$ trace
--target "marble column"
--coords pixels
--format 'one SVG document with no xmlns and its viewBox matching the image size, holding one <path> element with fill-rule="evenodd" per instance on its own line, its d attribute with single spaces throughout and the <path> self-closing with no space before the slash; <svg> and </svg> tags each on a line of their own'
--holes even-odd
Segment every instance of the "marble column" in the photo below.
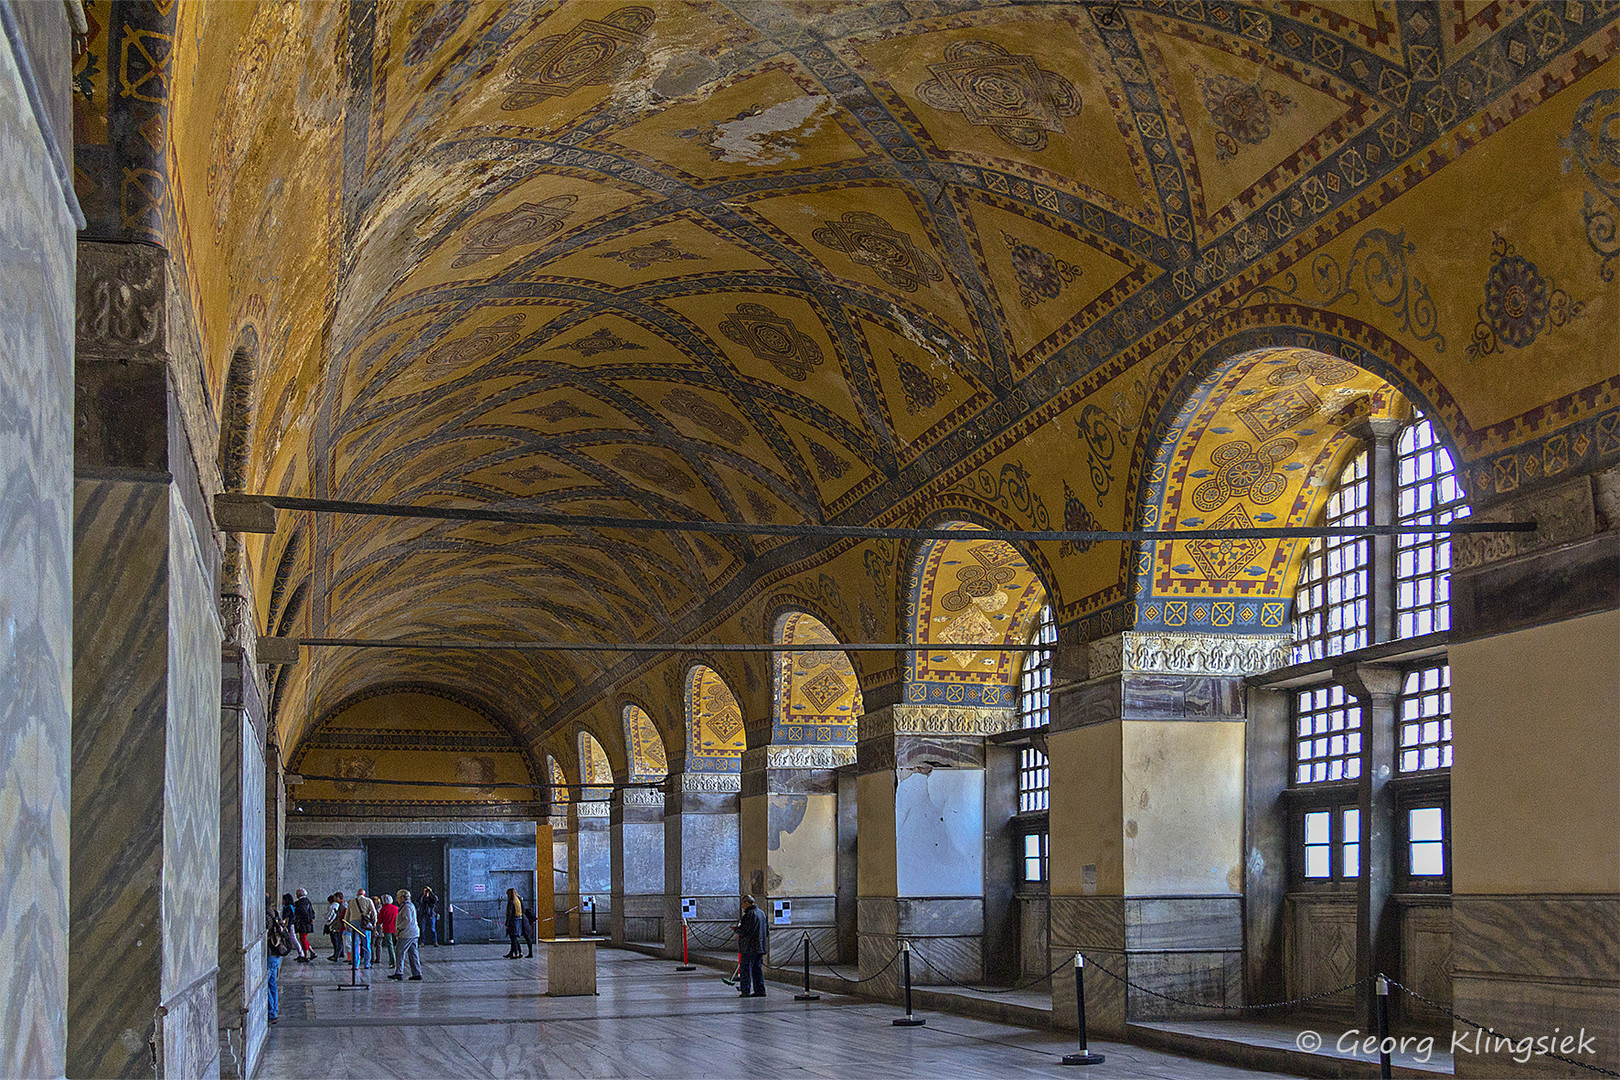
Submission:
<svg viewBox="0 0 1620 1080">
<path fill-rule="evenodd" d="M 731 931 L 740 914 L 740 898 L 736 890 L 739 860 L 739 798 L 741 776 L 737 773 L 673 773 L 666 778 L 664 792 L 664 898 L 663 931 L 667 955 L 678 958 L 682 949 L 682 898 L 695 900 L 697 909 L 691 920 L 694 951 L 708 943 L 729 949 L 736 943 Z"/>
<path fill-rule="evenodd" d="M 582 897 L 581 887 L 582 883 L 580 845 L 580 812 L 576 802 L 570 802 L 566 812 L 567 825 L 564 840 L 566 855 L 563 865 L 566 869 L 566 918 L 558 919 L 557 928 L 559 936 L 580 936 L 582 924 L 580 905 Z"/>
<path fill-rule="evenodd" d="M 79 327 L 76 362 L 72 814 L 67 1072 L 73 1076 L 151 1075 L 192 1078 L 218 1072 L 217 958 L 219 949 L 221 649 L 223 636 L 215 603 L 219 558 L 183 408 L 186 389 L 169 373 L 197 360 L 169 362 L 170 351 L 165 252 L 150 245 L 81 242 L 79 253 Z"/>
<path fill-rule="evenodd" d="M 267 1032 L 267 979 L 264 908 L 267 891 L 279 908 L 280 896 L 266 880 L 265 710 L 249 653 L 242 646 L 228 644 L 223 648 L 221 730 L 218 992 L 220 1071 L 224 1077 L 251 1077 Z"/>
<path fill-rule="evenodd" d="M 535 842 L 536 852 L 536 883 L 535 910 L 538 918 L 537 933 L 541 938 L 551 936 L 556 907 L 556 883 L 554 874 L 548 863 L 553 855 L 553 832 L 550 817 L 537 821 Z"/>
<path fill-rule="evenodd" d="M 608 935 L 611 915 L 611 884 L 610 804 L 606 788 L 599 794 L 592 792 L 588 797 L 591 801 L 581 800 L 575 804 L 577 831 L 579 915 L 580 933 L 599 936 Z M 595 910 L 585 910 L 587 903 Z"/>
<path fill-rule="evenodd" d="M 610 935 L 614 943 L 663 941 L 664 875 L 664 797 L 662 791 L 650 788 L 629 788 L 614 790 L 610 807 L 611 882 Z"/>
<path fill-rule="evenodd" d="M 1361 704 L 1362 730 L 1362 760 L 1357 786 L 1360 873 L 1357 880 L 1356 978 L 1367 983 L 1355 1004 L 1357 1021 L 1365 1029 L 1375 1022 L 1377 990 L 1370 980 L 1378 974 L 1400 970 L 1400 918 L 1393 900 L 1395 881 L 1395 796 L 1390 784 L 1397 755 L 1395 746 L 1396 716 L 1403 674 L 1399 668 L 1372 664 L 1356 664 L 1335 669 L 1335 677 Z"/>
<path fill-rule="evenodd" d="M 265 748 L 264 805 L 264 849 L 266 890 L 279 898 L 283 891 L 292 891 L 301 885 L 297 882 L 289 880 L 284 873 L 286 851 L 288 795 L 285 766 L 280 746 L 271 732 Z"/>
<path fill-rule="evenodd" d="M 1620 680 L 1616 676 L 1616 645 L 1620 637 L 1620 468 L 1507 498 L 1480 511 L 1481 491 L 1474 491 L 1476 519 L 1536 521 L 1536 532 L 1454 537 L 1450 644 L 1454 753 L 1451 781 L 1452 930 L 1451 966 L 1455 1012 L 1518 1038 L 1583 1029 L 1595 1040 L 1595 1054 L 1568 1054 L 1588 1064 L 1620 1071 L 1620 819 Z M 1577 1070 L 1533 1057 L 1523 1063 L 1501 1052 L 1456 1054 L 1457 1076 L 1573 1075 Z M 1473 1031 L 1458 1024 L 1456 1034 L 1473 1040 Z"/>
<path fill-rule="evenodd" d="M 766 915 L 770 929 L 769 965 L 794 967 L 802 961 L 802 938 L 807 932 L 820 955 L 832 961 L 837 955 L 837 864 L 838 816 L 837 769 L 855 761 L 855 746 L 791 745 L 762 747 L 744 752 L 742 759 L 739 829 L 741 891 L 753 895 Z M 785 924 L 771 901 L 788 900 Z"/>
<path fill-rule="evenodd" d="M 1091 644 L 1085 670 L 1055 688 L 1048 740 L 1050 771 L 1050 960 L 1053 967 L 1082 950 L 1100 966 L 1151 990 L 1215 1004 L 1236 1004 L 1242 999 L 1245 675 L 1273 669 L 1286 659 L 1286 639 L 1270 636 L 1125 633 Z M 1088 1021 L 1099 1031 L 1119 1035 L 1128 1020 L 1222 1014 L 1180 1006 L 1124 986 L 1093 966 L 1087 978 Z M 1054 1018 L 1072 1028 L 1075 1012 L 1073 977 L 1053 979 Z"/>
<path fill-rule="evenodd" d="M 571 883 L 574 879 L 571 871 L 569 829 L 570 815 L 566 804 L 554 805 L 555 812 L 548 818 L 551 843 L 549 854 L 553 886 L 553 907 L 550 921 L 541 928 L 542 936 L 568 936 L 572 931 L 570 910 L 575 901 Z M 547 853 L 537 852 L 543 861 Z"/>
<path fill-rule="evenodd" d="M 1011 709 L 897 704 L 863 715 L 858 722 L 857 771 L 857 812 L 859 827 L 857 928 L 858 965 L 864 979 L 885 966 L 905 939 L 928 961 L 913 957 L 912 978 L 915 985 L 984 979 L 984 935 L 986 923 L 986 738 L 1017 726 Z M 898 963 L 871 984 L 879 992 L 893 992 L 898 985 Z"/>
<path fill-rule="evenodd" d="M 59 1077 L 64 1076 L 68 987 L 72 585 L 74 230 L 84 224 L 71 190 L 72 132 L 70 29 L 62 4 L 10 5 L 19 24 L 0 23 L 0 262 L 0 491 L 0 738 L 0 1077 Z M 34 78 L 22 75 L 25 54 Z"/>
</svg>

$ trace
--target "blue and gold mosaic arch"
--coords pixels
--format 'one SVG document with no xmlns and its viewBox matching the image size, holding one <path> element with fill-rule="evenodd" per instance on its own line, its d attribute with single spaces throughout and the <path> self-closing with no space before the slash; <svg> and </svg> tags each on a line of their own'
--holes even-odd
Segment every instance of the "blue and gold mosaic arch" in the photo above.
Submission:
<svg viewBox="0 0 1620 1080">
<path fill-rule="evenodd" d="M 779 744 L 854 744 L 858 719 L 864 710 L 858 677 L 847 653 L 840 651 L 782 652 L 775 657 L 772 742 Z M 775 644 L 840 644 L 836 636 L 823 622 L 806 612 L 790 612 L 779 618 L 774 636 Z"/>
<path fill-rule="evenodd" d="M 722 677 L 709 666 L 698 664 L 689 669 L 686 679 L 685 704 L 688 742 L 685 769 L 690 772 L 739 772 L 745 743 L 744 721 L 739 704 Z"/>
<path fill-rule="evenodd" d="M 629 749 L 631 781 L 661 779 L 668 774 L 667 756 L 662 738 L 652 718 L 636 704 L 625 705 L 623 712 L 626 745 Z"/>
</svg>

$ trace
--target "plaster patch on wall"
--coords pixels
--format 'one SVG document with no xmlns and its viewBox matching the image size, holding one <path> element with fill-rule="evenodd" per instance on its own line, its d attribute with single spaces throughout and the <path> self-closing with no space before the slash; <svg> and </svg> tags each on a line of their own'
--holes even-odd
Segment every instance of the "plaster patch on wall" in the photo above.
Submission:
<svg viewBox="0 0 1620 1080">
<path fill-rule="evenodd" d="M 796 144 L 812 137 L 821 129 L 831 111 L 832 98 L 822 95 L 809 95 L 789 100 L 715 124 L 709 144 L 721 162 L 772 165 L 799 159 Z"/>
</svg>

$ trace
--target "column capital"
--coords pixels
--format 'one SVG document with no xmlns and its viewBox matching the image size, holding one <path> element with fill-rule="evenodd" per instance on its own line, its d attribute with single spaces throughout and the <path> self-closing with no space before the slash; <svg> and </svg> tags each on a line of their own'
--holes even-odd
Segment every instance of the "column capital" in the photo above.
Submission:
<svg viewBox="0 0 1620 1080">
<path fill-rule="evenodd" d="M 664 782 L 664 793 L 666 797 L 684 793 L 738 793 L 741 789 L 741 774 L 728 772 L 724 773 L 686 773 L 669 773 Z"/>
<path fill-rule="evenodd" d="M 1256 675 L 1287 665 L 1292 640 L 1284 634 L 1230 634 L 1199 632 L 1127 632 L 1090 642 L 1087 675 L 1092 679 L 1132 673 L 1194 675 Z"/>
<path fill-rule="evenodd" d="M 1335 680 L 1342 683 L 1351 694 L 1366 703 L 1387 702 L 1399 694 L 1402 685 L 1403 673 L 1400 667 L 1367 663 L 1356 663 L 1335 667 L 1333 672 Z"/>
<path fill-rule="evenodd" d="M 1010 708 L 956 705 L 902 704 L 883 708 L 860 716 L 858 723 L 858 736 L 860 741 L 904 735 L 987 737 L 1015 729 L 1018 725 L 1017 712 Z"/>
<path fill-rule="evenodd" d="M 745 750 L 742 756 L 742 774 L 779 769 L 834 769 L 855 762 L 856 746 L 847 744 L 800 744 L 796 745 L 773 745 Z"/>
</svg>

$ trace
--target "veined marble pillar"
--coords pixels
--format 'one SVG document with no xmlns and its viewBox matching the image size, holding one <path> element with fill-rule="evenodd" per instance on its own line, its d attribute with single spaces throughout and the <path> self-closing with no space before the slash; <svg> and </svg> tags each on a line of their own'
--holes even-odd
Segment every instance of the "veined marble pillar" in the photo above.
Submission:
<svg viewBox="0 0 1620 1080">
<path fill-rule="evenodd" d="M 1591 1065 L 1620 1071 L 1620 842 L 1620 782 L 1620 682 L 1615 673 L 1620 616 L 1620 469 L 1610 468 L 1476 512 L 1475 519 L 1537 521 L 1536 532 L 1454 537 L 1450 645 L 1454 750 L 1451 789 L 1453 1007 L 1458 1014 L 1519 1038 L 1584 1030 L 1595 1039 L 1595 1054 L 1566 1054 Z M 1538 1057 L 1516 1062 L 1510 1053 L 1456 1054 L 1458 1076 L 1572 1075 L 1578 1071 Z M 1473 1040 L 1473 1031 L 1458 1024 L 1456 1034 Z"/>
<path fill-rule="evenodd" d="M 680 956 L 682 941 L 682 898 L 695 900 L 696 911 L 691 919 L 693 951 L 701 947 L 734 948 L 736 938 L 731 932 L 740 914 L 740 898 L 736 891 L 739 860 L 739 794 L 742 782 L 739 773 L 678 773 L 666 778 L 664 793 L 664 848 L 665 884 L 663 928 L 666 951 L 672 957 Z"/>
<path fill-rule="evenodd" d="M 1286 659 L 1287 641 L 1277 636 L 1124 633 L 1090 645 L 1088 679 L 1055 687 L 1048 741 L 1050 772 L 1050 959 L 1053 967 L 1080 950 L 1115 973 L 1156 991 L 1213 1003 L 1237 1004 L 1242 998 L 1245 675 L 1273 669 Z M 1086 975 L 1088 1022 L 1098 1030 L 1117 1034 L 1130 1021 L 1200 1013 L 1133 990 L 1127 1000 L 1120 983 L 1093 968 Z M 1075 1011 L 1073 977 L 1053 979 L 1054 1018 L 1072 1027 Z"/>
<path fill-rule="evenodd" d="M 542 850 L 537 853 L 541 860 L 550 859 L 553 903 L 551 918 L 540 926 L 541 936 L 566 936 L 572 932 L 570 909 L 575 902 L 571 883 L 573 879 L 570 856 L 570 816 L 565 805 L 554 804 L 555 811 L 548 819 L 548 830 L 551 840 L 549 851 Z"/>
<path fill-rule="evenodd" d="M 855 760 L 855 746 L 792 745 L 763 747 L 743 752 L 739 825 L 741 890 L 754 896 L 770 925 L 770 965 L 797 965 L 802 959 L 802 938 L 807 932 L 820 955 L 834 961 L 838 952 L 837 912 L 838 768 Z M 785 925 L 771 901 L 789 900 Z"/>
<path fill-rule="evenodd" d="M 614 943 L 663 941 L 664 887 L 664 796 L 662 791 L 650 788 L 615 789 L 610 806 L 611 881 L 610 933 Z"/>
<path fill-rule="evenodd" d="M 75 230 L 84 223 L 72 194 L 72 176 L 58 173 L 52 154 L 71 172 L 73 157 L 70 25 L 63 5 L 25 5 L 20 23 L 0 24 L 0 138 L 6 181 L 0 193 L 0 414 L 5 417 L 0 467 L 0 624 L 0 829 L 0 1076 L 64 1076 L 68 987 L 71 735 L 73 414 Z M 31 88 L 21 76 L 25 56 L 38 79 Z"/>
<path fill-rule="evenodd" d="M 226 645 L 222 653 L 223 691 L 221 730 L 218 991 L 220 1070 L 225 1077 L 251 1077 L 267 1032 L 267 977 L 264 910 L 265 894 L 269 892 L 279 908 L 280 895 L 266 877 L 265 711 L 251 664 L 252 655 L 239 645 Z"/>
<path fill-rule="evenodd" d="M 564 839 L 566 854 L 564 865 L 567 873 L 567 891 L 566 918 L 559 918 L 557 925 L 558 936 L 580 936 L 582 924 L 580 906 L 581 899 L 580 836 L 580 815 L 577 803 L 571 801 L 566 812 L 567 827 Z"/>
<path fill-rule="evenodd" d="M 609 932 L 611 914 L 611 875 L 610 806 L 605 789 L 601 794 L 591 791 L 586 798 L 574 804 L 577 824 L 578 882 L 580 934 L 604 936 Z M 594 912 L 585 910 L 587 899 L 594 908 Z"/>
<path fill-rule="evenodd" d="M 911 976 L 915 985 L 984 979 L 986 836 L 986 738 L 1017 725 L 1012 710 L 969 706 L 932 706 L 897 704 L 866 714 L 858 722 L 857 770 L 859 835 L 857 924 L 859 969 L 864 979 L 883 967 L 898 950 L 900 939 L 910 940 L 914 953 Z M 900 984 L 898 963 L 873 983 L 875 989 L 892 991 Z"/>
<path fill-rule="evenodd" d="M 67 1073 L 76 1077 L 147 1075 L 166 1077 L 205 1076 L 218 1071 L 217 957 L 219 948 L 221 659 L 222 631 L 215 603 L 219 556 L 183 415 L 190 394 L 177 372 L 196 358 L 170 365 L 165 252 L 150 245 L 80 242 L 75 434 L 73 756 Z"/>
</svg>

